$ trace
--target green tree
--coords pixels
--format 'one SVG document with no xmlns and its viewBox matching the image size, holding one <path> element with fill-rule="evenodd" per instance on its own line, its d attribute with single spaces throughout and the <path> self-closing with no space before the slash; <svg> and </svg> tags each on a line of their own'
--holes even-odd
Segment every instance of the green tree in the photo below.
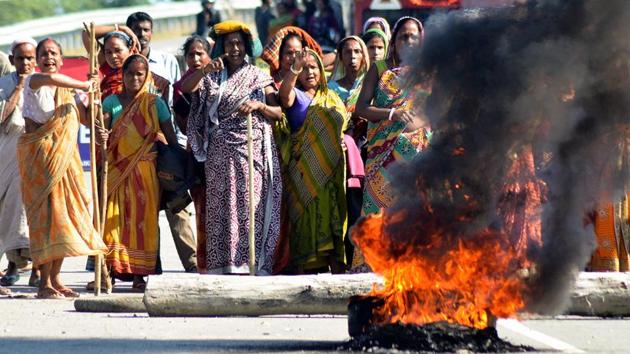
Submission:
<svg viewBox="0 0 630 354">
<path fill-rule="evenodd" d="M 0 0 L 2 11 L 0 11 L 0 26 L 5 26 L 24 21 L 64 14 L 93 10 L 104 8 L 123 7 L 134 6 L 148 4 L 150 0 L 25 0 Z"/>
</svg>

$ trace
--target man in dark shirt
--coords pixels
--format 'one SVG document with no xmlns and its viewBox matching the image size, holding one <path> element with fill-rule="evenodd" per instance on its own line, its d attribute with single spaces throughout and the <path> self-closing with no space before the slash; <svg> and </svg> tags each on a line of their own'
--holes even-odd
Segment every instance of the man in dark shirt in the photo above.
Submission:
<svg viewBox="0 0 630 354">
<path fill-rule="evenodd" d="M 201 3 L 203 10 L 197 14 L 197 28 L 195 34 L 200 36 L 207 37 L 210 28 L 216 24 L 222 22 L 222 19 L 219 11 L 214 8 L 215 0 L 202 0 Z"/>
<path fill-rule="evenodd" d="M 268 34 L 269 24 L 271 20 L 275 18 L 272 12 L 270 0 L 262 0 L 262 5 L 256 8 L 255 13 L 255 21 L 259 39 L 264 46 L 267 40 Z"/>
</svg>

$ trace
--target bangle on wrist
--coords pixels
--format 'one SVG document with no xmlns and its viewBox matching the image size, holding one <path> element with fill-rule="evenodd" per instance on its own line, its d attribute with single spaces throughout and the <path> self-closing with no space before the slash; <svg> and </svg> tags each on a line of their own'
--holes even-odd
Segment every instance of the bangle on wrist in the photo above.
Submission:
<svg viewBox="0 0 630 354">
<path fill-rule="evenodd" d="M 290 71 L 295 75 L 299 75 L 302 71 L 304 69 L 301 69 L 298 71 L 295 70 L 293 66 L 293 64 L 291 64 L 290 67 Z"/>
<path fill-rule="evenodd" d="M 120 25 L 116 24 L 114 26 L 116 32 L 120 31 L 119 30 L 119 26 Z"/>
<path fill-rule="evenodd" d="M 390 121 L 393 119 L 393 115 L 395 111 L 395 108 L 392 108 L 389 113 L 388 118 L 389 122 Z"/>
</svg>

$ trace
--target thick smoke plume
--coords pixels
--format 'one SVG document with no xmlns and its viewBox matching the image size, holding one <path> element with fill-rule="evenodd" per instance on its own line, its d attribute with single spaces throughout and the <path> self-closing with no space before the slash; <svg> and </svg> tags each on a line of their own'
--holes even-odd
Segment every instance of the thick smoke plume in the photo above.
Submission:
<svg viewBox="0 0 630 354">
<path fill-rule="evenodd" d="M 391 209 L 407 216 L 387 226 L 389 233 L 403 250 L 427 242 L 424 230 L 437 228 L 459 238 L 478 237 L 480 229 L 504 229 L 505 217 L 500 213 L 506 204 L 513 208 L 526 207 L 528 198 L 543 198 L 538 217 L 542 217 L 542 246 L 532 242 L 527 250 L 533 264 L 526 310 L 541 313 L 556 313 L 562 310 L 578 272 L 584 268 L 595 246 L 594 233 L 589 217 L 600 202 L 617 199 L 628 185 L 628 141 L 630 134 L 630 73 L 630 1 L 622 0 L 549 0 L 475 12 L 458 11 L 432 16 L 425 25 L 426 35 L 423 47 L 410 61 L 415 70 L 410 84 L 432 82 L 433 90 L 426 103 L 426 113 L 434 133 L 429 149 L 419 154 L 411 165 L 396 170 L 398 203 Z M 535 175 L 513 173 L 515 164 L 530 152 L 534 153 Z M 527 190 L 506 190 L 506 185 L 512 183 L 524 185 L 534 180 L 538 183 L 542 196 L 531 196 Z"/>
</svg>

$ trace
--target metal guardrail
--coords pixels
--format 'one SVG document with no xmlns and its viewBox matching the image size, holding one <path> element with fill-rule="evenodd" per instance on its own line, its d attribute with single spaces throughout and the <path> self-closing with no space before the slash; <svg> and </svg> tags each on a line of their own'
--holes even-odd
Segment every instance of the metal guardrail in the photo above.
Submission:
<svg viewBox="0 0 630 354">
<path fill-rule="evenodd" d="M 71 53 L 84 50 L 81 40 L 81 32 L 83 28 L 83 22 L 94 22 L 99 25 L 118 23 L 125 23 L 129 14 L 138 11 L 148 12 L 154 18 L 154 32 L 156 36 L 165 35 L 179 36 L 193 33 L 196 27 L 196 14 L 201 11 L 200 1 L 186 1 L 173 3 L 160 3 L 152 5 L 89 11 L 28 21 L 0 28 L 0 49 L 6 52 L 12 41 L 19 36 L 29 36 L 38 40 L 48 37 L 52 37 L 60 43 L 66 52 Z M 260 5 L 260 1 L 252 0 L 240 0 L 236 1 L 220 0 L 215 5 L 217 9 L 221 11 L 225 18 L 236 19 L 252 25 L 254 24 L 254 9 Z"/>
</svg>

